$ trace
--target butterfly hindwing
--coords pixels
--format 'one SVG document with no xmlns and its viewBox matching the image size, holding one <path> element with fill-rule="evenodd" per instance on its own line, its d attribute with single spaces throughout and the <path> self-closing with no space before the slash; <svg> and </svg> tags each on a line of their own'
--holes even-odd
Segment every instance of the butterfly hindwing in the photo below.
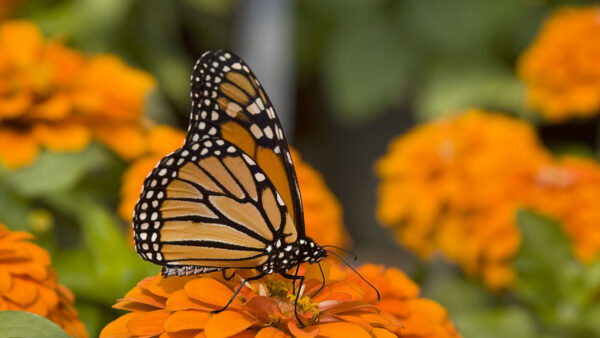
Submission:
<svg viewBox="0 0 600 338">
<path fill-rule="evenodd" d="M 191 79 L 192 108 L 187 143 L 193 142 L 203 137 L 218 137 L 233 144 L 242 150 L 260 166 L 280 194 L 296 225 L 298 233 L 304 236 L 304 223 L 301 199 L 298 187 L 296 175 L 286 139 L 272 104 L 256 77 L 242 59 L 228 51 L 206 52 L 196 63 Z"/>
<path fill-rule="evenodd" d="M 283 200 L 266 174 L 249 155 L 235 145 L 225 140 L 213 137 L 189 142 L 180 149 L 164 157 L 145 180 L 142 193 L 135 209 L 133 222 L 136 251 L 146 260 L 169 267 L 185 267 L 192 273 L 206 272 L 227 268 L 252 268 L 265 263 L 268 258 L 268 246 L 279 238 L 290 243 L 296 240 L 298 235 L 292 218 Z"/>
</svg>

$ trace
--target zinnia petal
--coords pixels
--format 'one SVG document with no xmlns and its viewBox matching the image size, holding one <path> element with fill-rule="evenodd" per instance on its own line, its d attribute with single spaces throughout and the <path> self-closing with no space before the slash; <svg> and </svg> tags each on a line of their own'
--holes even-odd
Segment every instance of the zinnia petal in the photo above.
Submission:
<svg viewBox="0 0 600 338">
<path fill-rule="evenodd" d="M 233 293 L 230 289 L 223 284 L 211 278 L 201 278 L 190 281 L 186 284 L 184 288 L 187 296 L 191 298 L 202 302 L 220 307 L 224 306 L 229 300 L 232 297 Z"/>
<path fill-rule="evenodd" d="M 138 313 L 138 315 L 134 317 L 127 323 L 127 327 L 131 334 L 135 336 L 152 336 L 161 334 L 164 330 L 165 321 L 170 316 L 169 312 L 162 310 L 155 310 L 157 311 L 144 312 Z"/>
<path fill-rule="evenodd" d="M 37 155 L 39 150 L 38 143 L 29 135 L 17 133 L 6 129 L 0 129 L 0 161 L 8 168 L 15 168 L 27 165 L 33 162 Z"/>
<path fill-rule="evenodd" d="M 217 338 L 228 337 L 242 332 L 254 324 L 254 320 L 239 312 L 226 310 L 210 317 L 206 325 L 205 332 L 208 338 Z"/>
<path fill-rule="evenodd" d="M 80 124 L 66 122 L 51 125 L 45 124 L 39 124 L 34 127 L 33 133 L 39 142 L 46 147 L 52 150 L 61 151 L 79 151 L 86 147 L 90 141 L 91 137 L 89 130 L 84 126 Z"/>
<path fill-rule="evenodd" d="M 174 313 L 169 316 L 165 322 L 164 327 L 167 332 L 176 332 L 186 330 L 193 330 L 191 329 L 203 330 L 210 316 L 210 312 L 204 311 L 200 311 L 189 310 L 185 311 L 179 311 Z"/>
<path fill-rule="evenodd" d="M 335 322 L 333 323 L 319 324 L 319 336 L 335 338 L 345 338 L 349 337 L 364 338 L 370 338 L 371 336 L 368 331 L 364 329 L 360 326 L 356 324 L 345 322 Z"/>
<path fill-rule="evenodd" d="M 273 327 L 266 327 L 262 329 L 256 334 L 256 338 L 283 338 L 290 337 L 289 335 Z"/>
</svg>

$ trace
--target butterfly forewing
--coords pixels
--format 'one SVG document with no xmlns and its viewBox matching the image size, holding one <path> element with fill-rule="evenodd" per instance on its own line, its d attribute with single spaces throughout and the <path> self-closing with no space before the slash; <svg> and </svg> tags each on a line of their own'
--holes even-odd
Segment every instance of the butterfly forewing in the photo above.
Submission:
<svg viewBox="0 0 600 338">
<path fill-rule="evenodd" d="M 294 220 L 299 234 L 304 236 L 304 222 L 301 201 L 295 171 L 284 134 L 271 102 L 255 76 L 242 59 L 227 51 L 206 52 L 195 65 L 191 80 L 192 84 L 192 108 L 187 143 L 196 141 L 203 137 L 219 137 L 237 146 L 261 167 L 280 195 Z"/>
<path fill-rule="evenodd" d="M 228 268 L 256 267 L 266 262 L 268 258 L 267 246 L 275 240 L 275 235 L 293 243 L 298 236 L 294 222 L 282 198 L 266 174 L 248 154 L 234 144 L 219 138 L 213 137 L 188 142 L 185 146 L 162 159 L 145 180 L 142 193 L 135 209 L 133 222 L 136 250 L 144 259 L 166 266 L 198 266 L 217 269 Z"/>
</svg>

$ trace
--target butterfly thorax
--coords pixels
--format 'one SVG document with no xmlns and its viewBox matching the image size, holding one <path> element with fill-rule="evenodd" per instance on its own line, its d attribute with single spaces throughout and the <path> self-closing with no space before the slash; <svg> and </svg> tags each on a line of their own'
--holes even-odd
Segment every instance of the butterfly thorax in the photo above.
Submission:
<svg viewBox="0 0 600 338">
<path fill-rule="evenodd" d="M 307 262 L 311 263 L 315 263 L 321 260 L 327 256 L 327 253 L 309 237 L 299 239 L 295 242 L 290 244 L 285 244 L 280 239 L 271 245 L 267 246 L 266 250 L 269 254 L 269 258 L 264 264 L 256 269 L 267 274 L 288 272 L 287 271 L 291 268 L 296 266 L 301 263 Z"/>
</svg>

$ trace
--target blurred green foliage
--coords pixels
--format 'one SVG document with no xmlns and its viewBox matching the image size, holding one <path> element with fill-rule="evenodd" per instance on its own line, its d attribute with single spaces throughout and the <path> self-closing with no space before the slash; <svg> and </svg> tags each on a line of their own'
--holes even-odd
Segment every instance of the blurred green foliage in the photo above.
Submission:
<svg viewBox="0 0 600 338">
<path fill-rule="evenodd" d="M 497 1 L 487 0 L 429 1 L 410 0 L 400 1 L 331 1 L 325 6 L 321 1 L 299 1 L 300 12 L 298 48 L 300 65 L 305 67 L 301 73 L 311 70 L 322 71 L 324 85 L 329 94 L 333 114 L 342 122 L 361 123 L 406 102 L 413 104 L 418 119 L 426 119 L 467 107 L 475 106 L 514 111 L 521 109 L 522 99 L 522 87 L 514 74 L 514 61 L 536 32 L 540 19 L 550 6 L 534 2 L 518 0 Z"/>
<path fill-rule="evenodd" d="M 498 294 L 489 293 L 478 283 L 449 271 L 443 277 L 436 276 L 426 290 L 427 295 L 439 301 L 448 309 L 454 322 L 465 337 L 544 337 L 551 338 L 568 337 L 579 338 L 600 336 L 600 259 L 588 265 L 582 263 L 573 256 L 569 242 L 559 223 L 542 215 L 529 211 L 522 210 L 516 215 L 522 238 L 521 248 L 513 263 L 518 277 L 514 289 Z"/>
<path fill-rule="evenodd" d="M 553 337 L 587 337 L 600 336 L 600 306 L 599 302 L 600 280 L 600 260 L 588 265 L 583 264 L 573 256 L 567 237 L 558 223 L 541 215 L 523 211 L 518 214 L 518 222 L 522 237 L 522 243 L 520 251 L 515 261 L 515 266 L 518 276 L 515 293 L 523 303 L 527 304 L 536 315 L 537 320 L 543 334 Z"/>
</svg>

